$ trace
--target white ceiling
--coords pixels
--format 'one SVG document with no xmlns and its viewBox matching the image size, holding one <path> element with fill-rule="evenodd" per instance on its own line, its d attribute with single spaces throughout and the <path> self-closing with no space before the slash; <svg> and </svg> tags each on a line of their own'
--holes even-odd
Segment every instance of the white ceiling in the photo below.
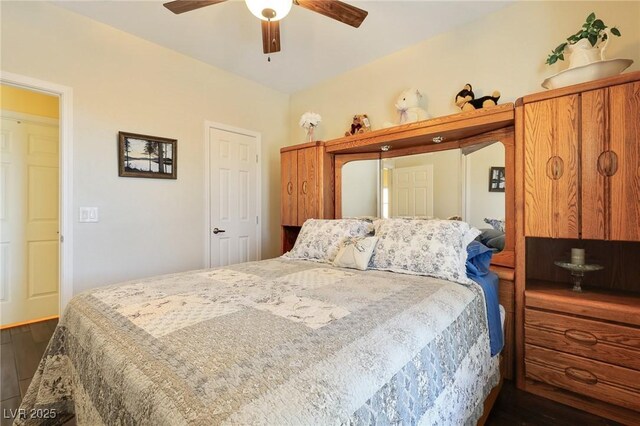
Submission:
<svg viewBox="0 0 640 426">
<path fill-rule="evenodd" d="M 260 21 L 252 15 L 242 0 L 233 0 L 178 15 L 173 14 L 156 1 L 56 1 L 55 4 L 111 26 L 182 53 L 207 63 L 285 93 L 292 93 L 308 87 L 443 32 L 448 31 L 508 5 L 509 1 L 404 1 L 400 0 L 370 1 L 347 0 L 370 13 L 361 26 L 357 29 L 294 5 L 290 14 L 281 21 L 281 37 L 282 51 L 273 55 L 270 63 L 262 52 Z"/>
</svg>

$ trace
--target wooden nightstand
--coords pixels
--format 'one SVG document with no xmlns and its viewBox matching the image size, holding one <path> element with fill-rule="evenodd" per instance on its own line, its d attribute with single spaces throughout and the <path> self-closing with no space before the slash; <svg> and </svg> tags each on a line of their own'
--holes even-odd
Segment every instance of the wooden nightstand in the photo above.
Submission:
<svg viewBox="0 0 640 426">
<path fill-rule="evenodd" d="M 525 373 L 527 390 L 627 424 L 640 424 L 640 296 L 623 293 L 589 290 L 583 293 L 571 292 L 570 285 L 542 281 L 528 280 L 525 295 Z"/>
</svg>

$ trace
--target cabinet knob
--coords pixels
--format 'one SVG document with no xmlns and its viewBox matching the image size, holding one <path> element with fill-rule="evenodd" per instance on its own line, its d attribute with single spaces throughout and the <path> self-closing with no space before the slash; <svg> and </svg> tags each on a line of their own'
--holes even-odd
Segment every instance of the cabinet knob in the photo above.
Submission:
<svg viewBox="0 0 640 426">
<path fill-rule="evenodd" d="M 293 186 L 292 182 L 288 182 L 287 185 L 287 192 L 290 196 L 292 194 L 293 190 Z"/>
<path fill-rule="evenodd" d="M 307 193 L 307 185 L 308 187 L 307 181 L 303 181 L 302 186 L 302 193 L 306 195 Z"/>
<path fill-rule="evenodd" d="M 618 169 L 618 158 L 617 154 L 613 151 L 608 150 L 601 153 L 597 161 L 597 168 L 599 173 L 603 176 L 609 177 L 615 175 Z"/>
<path fill-rule="evenodd" d="M 557 180 L 561 178 L 563 174 L 564 166 L 564 161 L 558 156 L 554 156 L 548 159 L 546 166 L 546 172 L 548 177 L 553 180 Z"/>
</svg>

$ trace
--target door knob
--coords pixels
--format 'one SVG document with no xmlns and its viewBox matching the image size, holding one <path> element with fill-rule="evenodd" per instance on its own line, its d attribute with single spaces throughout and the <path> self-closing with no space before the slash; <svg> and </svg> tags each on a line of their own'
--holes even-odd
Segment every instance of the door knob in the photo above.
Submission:
<svg viewBox="0 0 640 426">
<path fill-rule="evenodd" d="M 218 229 L 217 227 L 215 228 L 214 228 L 212 232 L 213 232 L 213 234 L 223 233 L 226 231 L 222 229 Z"/>
</svg>

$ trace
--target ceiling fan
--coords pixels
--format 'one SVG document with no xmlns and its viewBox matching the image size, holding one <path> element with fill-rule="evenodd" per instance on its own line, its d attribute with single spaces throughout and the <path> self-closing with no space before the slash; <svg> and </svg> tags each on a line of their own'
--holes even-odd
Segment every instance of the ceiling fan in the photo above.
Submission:
<svg viewBox="0 0 640 426">
<path fill-rule="evenodd" d="M 293 4 L 318 13 L 356 28 L 360 26 L 368 14 L 366 11 L 338 0 L 244 0 L 251 13 L 262 20 L 263 53 L 269 54 L 281 51 L 279 21 L 288 14 Z M 176 0 L 164 4 L 165 7 L 175 14 L 179 14 L 223 2 L 228 0 Z"/>
</svg>

